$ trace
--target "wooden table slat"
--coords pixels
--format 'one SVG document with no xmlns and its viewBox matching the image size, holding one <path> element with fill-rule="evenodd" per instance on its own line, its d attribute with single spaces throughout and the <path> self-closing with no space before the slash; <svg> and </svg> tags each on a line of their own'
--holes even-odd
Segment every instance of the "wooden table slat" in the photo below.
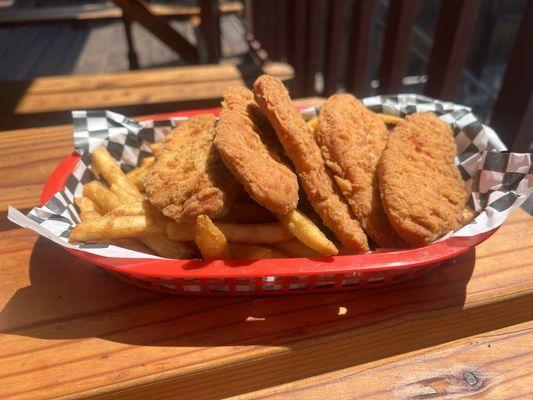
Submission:
<svg viewBox="0 0 533 400">
<path fill-rule="evenodd" d="M 70 76 L 52 76 L 35 79 L 28 83 L 8 82 L 1 82 L 8 91 L 24 85 L 27 94 L 48 94 L 97 90 L 109 88 L 126 88 L 162 85 L 172 83 L 208 83 L 213 81 L 230 80 L 235 80 L 241 77 L 255 77 L 262 69 L 252 65 L 238 66 L 231 64 L 186 66 L 175 68 L 166 68 L 99 74 L 87 74 L 74 77 Z M 287 76 L 293 73 L 292 68 L 284 63 L 271 62 L 262 66 L 265 74 Z"/>
<path fill-rule="evenodd" d="M 533 277 L 530 273 L 533 255 L 532 218 L 522 210 L 516 210 L 496 234 L 475 249 L 439 266 L 435 271 L 410 282 L 381 289 L 275 298 L 200 298 L 167 296 L 137 289 L 111 277 L 106 272 L 67 253 L 54 244 L 8 222 L 0 223 L 0 362 L 7 367 L 0 370 L 0 399 L 100 398 L 137 399 L 212 398 L 239 396 L 243 399 L 256 396 L 302 398 L 345 397 L 389 398 L 431 394 L 459 397 L 467 388 L 460 375 L 470 370 L 477 380 L 469 393 L 499 399 L 514 394 L 526 398 L 530 394 L 531 336 Z M 42 184 L 58 161 L 72 150 L 70 125 L 0 133 L 0 212 L 12 201 L 20 207 L 35 207 Z M 299 104 L 316 104 L 318 99 L 307 99 Z"/>
<path fill-rule="evenodd" d="M 532 321 L 458 340 L 443 346 L 437 346 L 409 354 L 378 361 L 363 368 L 359 366 L 248 394 L 232 397 L 236 400 L 257 399 L 283 399 L 290 398 L 294 400 L 315 398 L 354 399 L 353 394 L 357 392 L 357 399 L 388 400 L 392 398 L 427 399 L 437 397 L 450 398 L 474 397 L 495 399 L 500 398 L 529 398 L 533 396 L 531 381 L 528 377 L 529 372 L 523 368 L 525 362 L 531 361 L 531 345 L 533 341 L 533 323 Z"/>
</svg>

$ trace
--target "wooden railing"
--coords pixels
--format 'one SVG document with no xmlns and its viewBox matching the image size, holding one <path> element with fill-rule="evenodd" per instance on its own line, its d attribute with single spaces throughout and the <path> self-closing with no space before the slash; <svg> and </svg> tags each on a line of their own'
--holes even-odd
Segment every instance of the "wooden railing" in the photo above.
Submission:
<svg viewBox="0 0 533 400">
<path fill-rule="evenodd" d="M 376 1 L 370 0 L 296 0 L 292 1 L 278 0 L 267 1 L 252 0 L 247 3 L 252 6 L 250 23 L 254 37 L 266 51 L 271 59 L 289 61 L 295 70 L 295 78 L 292 89 L 295 96 L 323 95 L 328 96 L 341 87 L 361 97 L 369 94 L 370 88 L 368 74 L 371 24 Z M 509 58 L 507 68 L 499 94 L 489 117 L 490 121 L 511 151 L 528 151 L 533 135 L 533 52 L 530 45 L 533 40 L 533 1 L 527 1 L 518 33 Z M 424 87 L 424 93 L 432 97 L 451 101 L 456 100 L 460 81 L 474 36 L 480 0 L 448 0 L 442 3 L 427 66 L 427 81 Z M 378 92 L 384 94 L 398 93 L 403 90 L 403 80 L 405 76 L 412 30 L 416 12 L 416 0 L 390 0 L 386 20 L 386 29 L 378 73 L 379 85 Z M 314 80 L 318 71 L 323 76 L 323 88 L 317 93 Z M 344 25 L 349 18 L 349 29 Z"/>
</svg>

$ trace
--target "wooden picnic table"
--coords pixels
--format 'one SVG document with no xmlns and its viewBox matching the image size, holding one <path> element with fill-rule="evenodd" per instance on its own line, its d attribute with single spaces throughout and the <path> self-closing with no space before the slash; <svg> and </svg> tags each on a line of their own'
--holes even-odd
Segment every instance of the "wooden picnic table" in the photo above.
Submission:
<svg viewBox="0 0 533 400">
<path fill-rule="evenodd" d="M 331 399 L 456 398 L 524 399 L 533 397 L 533 274 L 533 219 L 521 209 L 514 212 L 504 226 L 486 242 L 418 279 L 388 288 L 347 292 L 267 298 L 201 298 L 169 296 L 141 290 L 113 278 L 102 269 L 78 259 L 52 243 L 6 221 L 5 213 L 8 203 L 24 210 L 37 205 L 42 185 L 58 162 L 72 151 L 72 126 L 65 125 L 0 133 L 0 265 L 0 399 L 103 398 L 209 399 L 226 397 L 249 398 Z M 316 103 L 317 99 L 298 100 L 298 104 Z"/>
</svg>

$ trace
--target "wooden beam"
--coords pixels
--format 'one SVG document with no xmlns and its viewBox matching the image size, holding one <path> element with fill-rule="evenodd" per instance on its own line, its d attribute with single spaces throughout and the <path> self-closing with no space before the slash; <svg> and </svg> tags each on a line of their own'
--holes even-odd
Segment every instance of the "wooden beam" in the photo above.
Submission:
<svg viewBox="0 0 533 400">
<path fill-rule="evenodd" d="M 111 0 L 118 6 L 122 8 L 123 12 L 130 20 L 138 22 L 170 48 L 180 55 L 184 60 L 190 63 L 198 63 L 199 59 L 197 49 L 170 26 L 170 24 L 163 18 L 156 15 L 151 12 L 147 3 L 142 0 Z"/>
<path fill-rule="evenodd" d="M 257 77 L 263 73 L 275 76 L 284 82 L 294 77 L 293 67 L 283 63 L 267 63 L 260 67 L 251 63 L 238 66 L 226 64 L 191 66 L 88 75 L 40 77 L 30 81 L 14 82 L 0 82 L 0 93 L 9 93 L 9 96 L 0 96 L 0 130 L 17 127 L 41 125 L 69 121 L 71 109 L 112 109 L 127 115 L 169 112 L 177 109 L 214 107 L 218 106 L 223 92 L 228 86 L 235 85 L 251 86 Z"/>
<path fill-rule="evenodd" d="M 490 117 L 490 124 L 498 133 L 501 138 L 511 151 L 528 152 L 532 140 L 533 124 L 533 53 L 530 48 L 533 38 L 533 1 L 527 1 L 522 19 L 507 65 L 501 88 Z"/>
<path fill-rule="evenodd" d="M 416 10 L 416 0 L 391 0 L 387 20 L 387 25 L 379 72 L 379 92 L 384 94 L 395 93 L 401 90 L 405 73 L 408 58 L 409 40 Z"/>
<path fill-rule="evenodd" d="M 368 52 L 370 41 L 370 37 L 372 30 L 372 19 L 374 0 L 360 0 L 353 3 L 352 14 L 352 21 L 351 26 L 347 68 L 346 90 L 361 97 L 367 94 L 368 85 L 367 82 L 368 58 Z"/>
<path fill-rule="evenodd" d="M 454 100 L 457 94 L 462 71 L 466 61 L 474 35 L 480 0 L 447 0 L 441 7 L 428 65 L 428 80 L 424 89 L 425 94 L 443 100 Z"/>
<path fill-rule="evenodd" d="M 199 3 L 201 7 L 201 23 L 200 27 L 204 37 L 208 53 L 208 63 L 218 63 L 221 56 L 221 42 L 220 21 L 218 0 L 200 0 Z"/>
<path fill-rule="evenodd" d="M 336 91 L 341 72 L 342 48 L 341 43 L 344 25 L 344 18 L 346 14 L 347 4 L 347 0 L 336 0 L 328 2 L 327 26 L 326 51 L 326 57 L 324 77 L 324 95 L 329 96 Z"/>
</svg>

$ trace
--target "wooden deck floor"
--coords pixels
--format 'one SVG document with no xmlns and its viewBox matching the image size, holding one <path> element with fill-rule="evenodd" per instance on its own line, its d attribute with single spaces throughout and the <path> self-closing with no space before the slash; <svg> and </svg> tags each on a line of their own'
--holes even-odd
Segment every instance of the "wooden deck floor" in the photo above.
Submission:
<svg viewBox="0 0 533 400">
<path fill-rule="evenodd" d="M 30 27 L 0 28 L 0 80 L 26 80 L 41 76 L 113 72 L 128 70 L 127 46 L 123 25 L 120 21 L 96 22 L 80 25 L 34 26 Z M 133 35 L 140 68 L 151 68 L 184 65 L 180 57 L 165 46 L 141 26 L 133 23 Z M 223 62 L 236 62 L 245 57 L 248 51 L 248 45 L 244 38 L 244 25 L 237 15 L 225 15 L 221 18 L 222 48 Z M 200 39 L 200 56 L 206 58 L 205 50 L 198 29 L 189 21 L 173 21 L 172 25 L 194 45 Z M 23 0 L 22 3 L 16 2 L 17 7 L 29 4 L 28 0 Z"/>
</svg>

